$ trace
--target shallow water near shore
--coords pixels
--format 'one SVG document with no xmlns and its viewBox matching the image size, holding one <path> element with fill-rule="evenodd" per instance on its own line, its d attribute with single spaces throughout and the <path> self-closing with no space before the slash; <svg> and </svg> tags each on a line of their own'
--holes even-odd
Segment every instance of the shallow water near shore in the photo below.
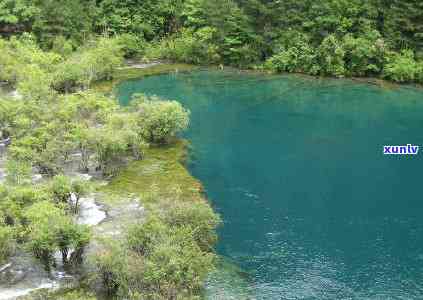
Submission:
<svg viewBox="0 0 423 300">
<path fill-rule="evenodd" d="M 132 94 L 142 92 L 178 100 L 191 111 L 191 126 L 185 136 L 193 143 L 189 167 L 192 174 L 203 182 L 207 195 L 214 207 L 222 216 L 225 225 L 219 230 L 218 253 L 228 258 L 249 274 L 246 299 L 423 299 L 423 233 L 421 173 L 423 165 L 422 152 L 415 156 L 383 156 L 383 145 L 423 145 L 423 91 L 409 87 L 392 87 L 388 89 L 348 80 L 319 79 L 297 76 L 272 76 L 203 70 L 195 72 L 155 76 L 123 82 L 117 89 L 121 104 L 127 104 Z M 208 294 L 210 299 L 219 299 L 218 295 Z"/>
</svg>

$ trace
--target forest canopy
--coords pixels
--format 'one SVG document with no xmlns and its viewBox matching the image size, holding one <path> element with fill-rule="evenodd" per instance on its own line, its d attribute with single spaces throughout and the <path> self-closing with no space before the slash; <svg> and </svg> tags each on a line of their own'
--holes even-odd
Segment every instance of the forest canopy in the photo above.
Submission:
<svg viewBox="0 0 423 300">
<path fill-rule="evenodd" d="M 69 51 L 76 48 L 94 35 L 121 35 L 127 57 L 134 55 L 152 59 L 157 58 L 199 64 L 225 64 L 240 67 L 257 67 L 275 71 L 298 72 L 316 75 L 342 76 L 378 76 L 400 82 L 421 82 L 423 75 L 421 60 L 423 41 L 423 2 L 416 0 L 324 0 L 320 1 L 302 0 L 267 1 L 263 0 L 165 0 L 131 1 L 103 0 L 93 1 L 71 0 L 21 0 L 17 1 L 3 0 L 0 4 L 0 33 L 4 36 L 33 32 L 43 48 L 59 51 Z"/>
</svg>

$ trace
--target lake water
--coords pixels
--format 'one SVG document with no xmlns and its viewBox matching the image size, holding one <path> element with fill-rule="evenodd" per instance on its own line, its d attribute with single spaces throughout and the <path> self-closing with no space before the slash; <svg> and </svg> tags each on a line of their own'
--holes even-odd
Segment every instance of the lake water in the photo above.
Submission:
<svg viewBox="0 0 423 300">
<path fill-rule="evenodd" d="M 201 70 L 190 73 L 161 75 L 122 83 L 118 88 L 119 98 L 124 105 L 132 94 L 142 92 L 178 100 L 191 111 L 191 127 L 185 135 L 192 143 L 190 171 L 203 182 L 208 196 L 214 207 L 222 216 L 225 225 L 219 231 L 218 253 L 226 257 L 250 274 L 248 286 L 249 299 L 423 299 L 423 202 L 422 191 L 423 151 L 415 156 L 383 156 L 383 145 L 423 144 L 423 92 L 409 87 L 382 88 L 346 80 L 317 79 L 298 76 L 271 76 L 224 71 Z"/>
</svg>

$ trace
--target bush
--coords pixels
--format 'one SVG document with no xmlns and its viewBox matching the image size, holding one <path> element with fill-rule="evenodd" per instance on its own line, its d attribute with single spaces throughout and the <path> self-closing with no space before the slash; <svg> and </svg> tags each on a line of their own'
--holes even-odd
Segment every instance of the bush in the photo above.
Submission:
<svg viewBox="0 0 423 300">
<path fill-rule="evenodd" d="M 195 295 L 200 296 L 207 274 L 213 269 L 214 255 L 210 253 L 206 253 L 202 252 L 198 245 L 193 241 L 191 228 L 179 227 L 170 230 L 164 242 L 156 245 L 151 253 L 146 257 L 144 270 L 142 275 L 144 279 L 143 286 L 148 290 L 147 295 L 150 294 L 153 298 L 157 293 L 160 299 L 175 299 L 178 297 L 185 299 Z M 133 273 L 137 271 L 134 267 Z M 143 288 L 138 291 L 142 292 Z"/>
<path fill-rule="evenodd" d="M 134 97 L 134 101 L 132 103 L 132 107 L 137 112 L 139 120 L 139 127 L 141 131 L 141 135 L 149 142 L 161 144 L 168 143 L 170 139 L 187 128 L 189 124 L 189 111 L 183 108 L 179 102 L 175 101 L 166 101 L 156 97 L 148 97 L 140 95 Z"/>
<path fill-rule="evenodd" d="M 68 203 L 69 198 L 72 191 L 72 186 L 71 182 L 69 178 L 63 175 L 58 175 L 54 177 L 53 177 L 50 183 L 49 191 L 52 195 L 54 201 L 58 203 L 64 203 L 64 204 Z"/>
<path fill-rule="evenodd" d="M 6 162 L 6 179 L 8 183 L 14 185 L 18 185 L 31 182 L 32 167 L 30 163 L 26 161 L 19 161 L 11 159 Z"/>
<path fill-rule="evenodd" d="M 345 50 L 343 49 L 342 42 L 337 39 L 335 35 L 328 35 L 322 42 L 318 49 L 319 62 L 321 67 L 321 75 L 330 75 L 338 77 L 344 76 L 346 72 L 345 65 Z"/>
<path fill-rule="evenodd" d="M 89 243 L 89 231 L 86 226 L 74 224 L 71 218 L 65 214 L 64 210 L 47 201 L 42 201 L 32 205 L 25 213 L 25 216 L 29 222 L 27 230 L 28 232 L 28 238 L 27 245 L 31 252 L 45 264 L 48 269 L 53 261 L 53 253 L 59 249 L 62 254 L 62 259 L 64 264 L 68 264 L 68 255 L 70 249 L 76 249 L 71 257 L 71 263 L 77 263 L 81 262 L 84 247 Z"/>
<path fill-rule="evenodd" d="M 215 214 L 212 208 L 204 201 L 189 202 L 164 200 L 160 202 L 159 214 L 162 220 L 171 228 L 180 227 L 192 228 L 193 239 L 198 244 L 202 251 L 211 252 L 217 240 L 216 229 L 220 222 L 219 216 Z"/>
<path fill-rule="evenodd" d="M 0 40 L 0 79 L 14 83 L 27 80 L 32 75 L 36 72 L 46 78 L 45 76 L 53 71 L 56 64 L 62 60 L 61 56 L 52 52 L 45 52 L 40 49 L 32 36 L 28 34 L 23 34 L 20 38 L 13 37 L 10 41 Z M 31 74 L 27 73 L 31 70 Z M 46 85 L 44 81 L 43 86 Z"/>
<path fill-rule="evenodd" d="M 105 288 L 110 295 L 117 295 L 121 298 L 140 299 L 190 299 L 195 296 L 200 296 L 205 278 L 214 265 L 214 254 L 203 252 L 193 238 L 193 229 L 184 226 L 171 228 L 155 216 L 149 216 L 145 223 L 133 225 L 128 232 L 126 246 L 115 242 L 109 242 L 105 249 L 95 256 L 95 260 L 98 271 L 98 275 L 102 281 Z"/>
<path fill-rule="evenodd" d="M 385 44 L 378 31 L 374 30 L 375 31 L 368 32 L 357 38 L 350 34 L 345 35 L 343 41 L 343 46 L 346 52 L 345 55 L 346 66 L 348 73 L 354 76 L 363 76 L 379 74 L 382 70 L 386 48 Z"/>
<path fill-rule="evenodd" d="M 163 40 L 156 48 L 157 53 L 155 55 L 168 60 L 188 63 L 201 64 L 211 64 L 219 62 L 221 58 L 218 52 L 218 47 L 213 42 L 216 29 L 212 27 L 204 27 L 196 31 L 189 29 L 184 29 L 176 36 Z"/>
<path fill-rule="evenodd" d="M 11 227 L 0 225 L 0 265 L 4 263 L 9 256 L 13 253 L 14 246 L 13 231 Z"/>
<path fill-rule="evenodd" d="M 305 73 L 315 75 L 319 73 L 320 69 L 318 65 L 316 60 L 317 56 L 314 51 L 312 47 L 307 41 L 303 40 L 297 40 L 296 43 L 282 50 L 278 53 L 274 55 L 266 61 L 265 66 L 268 69 L 279 72 L 294 72 Z"/>
<path fill-rule="evenodd" d="M 105 291 L 109 295 L 116 295 L 120 293 L 124 294 L 128 294 L 128 286 L 127 288 L 129 274 L 128 269 L 129 265 L 128 262 L 129 254 L 127 253 L 127 249 L 115 241 L 109 240 L 103 243 L 101 251 L 97 252 L 94 256 L 90 257 L 96 268 L 94 276 L 100 281 Z"/>
<path fill-rule="evenodd" d="M 123 52 L 125 58 L 140 57 L 145 53 L 146 44 L 147 44 L 143 37 L 136 35 L 128 33 L 127 33 L 119 36 L 118 36 L 117 40 L 119 45 Z"/>
<path fill-rule="evenodd" d="M 384 77 L 393 81 L 402 83 L 411 82 L 422 80 L 423 76 L 423 71 L 422 64 L 417 63 L 414 57 L 413 51 L 409 50 L 404 50 L 400 53 L 390 53 L 387 57 L 387 62 L 384 68 Z"/>
<path fill-rule="evenodd" d="M 100 38 L 79 49 L 75 52 L 67 59 L 57 66 L 54 76 L 55 79 L 53 85 L 58 90 L 68 92 L 81 87 L 85 89 L 89 88 L 93 82 L 104 79 L 108 79 L 112 78 L 114 71 L 122 64 L 123 58 L 122 46 L 121 45 L 119 39 Z"/>
<path fill-rule="evenodd" d="M 0 224 L 4 223 L 8 225 L 17 227 L 26 222 L 24 216 L 23 218 L 24 211 L 26 208 L 37 202 L 49 199 L 49 195 L 44 189 L 35 187 L 29 185 L 25 186 L 10 186 L 10 184 L 7 188 L 3 188 L 0 192 L 0 216 L 3 218 L 0 220 Z"/>
</svg>

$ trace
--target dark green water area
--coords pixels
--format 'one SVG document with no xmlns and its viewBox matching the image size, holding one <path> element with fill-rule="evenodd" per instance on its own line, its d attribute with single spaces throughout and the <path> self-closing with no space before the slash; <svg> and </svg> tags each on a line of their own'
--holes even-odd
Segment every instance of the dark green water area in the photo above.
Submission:
<svg viewBox="0 0 423 300">
<path fill-rule="evenodd" d="M 423 148 L 417 156 L 383 156 L 383 146 L 410 144 L 423 146 L 423 91 L 410 87 L 396 87 L 384 88 L 348 80 L 317 79 L 292 75 L 272 76 L 225 71 L 200 70 L 195 72 L 154 76 L 122 83 L 118 88 L 119 100 L 126 105 L 132 94 L 141 92 L 178 100 L 191 111 L 191 125 L 185 136 L 192 144 L 190 171 L 203 182 L 208 198 L 224 220 L 224 225 L 219 231 L 218 253 L 237 265 L 248 274 L 246 299 L 423 299 Z M 218 296 L 210 299 L 227 299 Z"/>
</svg>

